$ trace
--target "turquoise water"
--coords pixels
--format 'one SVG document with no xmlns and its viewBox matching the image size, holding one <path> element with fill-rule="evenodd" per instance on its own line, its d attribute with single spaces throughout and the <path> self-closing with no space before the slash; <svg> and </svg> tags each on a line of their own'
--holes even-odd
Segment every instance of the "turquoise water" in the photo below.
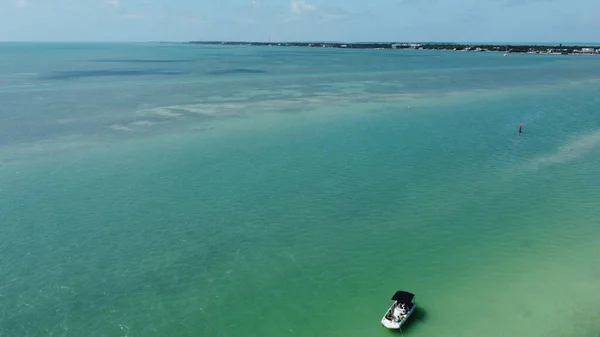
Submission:
<svg viewBox="0 0 600 337">
<path fill-rule="evenodd" d="M 0 65 L 0 336 L 396 336 L 378 323 L 398 288 L 415 292 L 419 310 L 402 332 L 408 336 L 598 336 L 600 289 L 600 177 L 597 173 L 600 162 L 600 63 L 593 57 L 413 51 L 188 46 L 153 44 L 1 44 Z M 517 135 L 517 124 L 524 123 L 524 134 Z"/>
</svg>

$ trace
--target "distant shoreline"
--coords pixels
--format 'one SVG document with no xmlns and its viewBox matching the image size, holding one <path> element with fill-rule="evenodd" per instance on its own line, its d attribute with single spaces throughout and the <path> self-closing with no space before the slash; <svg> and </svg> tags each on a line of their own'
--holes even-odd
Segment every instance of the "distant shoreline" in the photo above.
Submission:
<svg viewBox="0 0 600 337">
<path fill-rule="evenodd" d="M 296 47 L 327 48 L 358 49 L 402 49 L 425 50 L 445 50 L 467 52 L 489 52 L 516 53 L 541 54 L 564 55 L 600 55 L 600 46 L 573 45 L 565 46 L 561 44 L 557 45 L 521 45 L 499 44 L 471 44 L 449 43 L 341 43 L 337 42 L 333 43 L 327 42 L 248 42 L 216 41 L 191 41 L 187 44 L 212 45 L 245 46 L 273 46 Z"/>
</svg>

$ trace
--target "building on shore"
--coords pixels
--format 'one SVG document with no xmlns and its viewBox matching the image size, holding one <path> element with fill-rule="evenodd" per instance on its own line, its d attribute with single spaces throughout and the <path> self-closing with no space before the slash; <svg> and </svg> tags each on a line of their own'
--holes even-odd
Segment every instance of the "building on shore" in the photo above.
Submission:
<svg viewBox="0 0 600 337">
<path fill-rule="evenodd" d="M 574 50 L 573 53 L 580 54 L 600 54 L 600 48 L 596 49 L 595 48 L 585 47 L 587 48 L 582 48 L 579 50 Z"/>
<path fill-rule="evenodd" d="M 417 49 L 421 47 L 421 44 L 413 43 L 395 43 L 390 46 L 394 49 L 403 48 Z"/>
</svg>

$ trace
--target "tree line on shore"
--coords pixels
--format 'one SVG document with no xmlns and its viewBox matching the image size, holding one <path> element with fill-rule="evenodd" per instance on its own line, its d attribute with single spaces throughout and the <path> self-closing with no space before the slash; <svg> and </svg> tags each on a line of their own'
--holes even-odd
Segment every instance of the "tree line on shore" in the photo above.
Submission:
<svg viewBox="0 0 600 337">
<path fill-rule="evenodd" d="M 190 44 L 221 45 L 243 45 L 266 46 L 316 47 L 335 48 L 364 49 L 414 49 L 437 50 L 477 51 L 492 51 L 517 53 L 540 52 L 545 53 L 550 52 L 554 53 L 569 54 L 588 48 L 594 50 L 599 47 L 582 46 L 544 45 L 516 45 L 504 44 L 500 45 L 492 44 L 470 44 L 448 43 L 351 43 L 329 42 L 243 42 L 221 41 L 191 41 Z"/>
</svg>

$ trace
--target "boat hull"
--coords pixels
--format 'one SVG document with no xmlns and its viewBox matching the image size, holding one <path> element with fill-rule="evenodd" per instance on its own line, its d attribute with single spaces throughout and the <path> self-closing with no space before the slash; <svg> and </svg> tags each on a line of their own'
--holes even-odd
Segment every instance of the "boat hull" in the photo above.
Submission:
<svg viewBox="0 0 600 337">
<path fill-rule="evenodd" d="M 403 319 L 398 322 L 397 321 L 393 320 L 386 319 L 385 314 L 381 321 L 381 324 L 385 327 L 389 329 L 394 329 L 396 330 L 401 328 L 404 323 L 408 320 L 416 308 L 416 304 L 414 302 L 412 306 L 410 309 L 407 313 L 403 318 Z M 391 306 L 389 310 L 391 310 L 395 306 L 393 305 Z"/>
</svg>

